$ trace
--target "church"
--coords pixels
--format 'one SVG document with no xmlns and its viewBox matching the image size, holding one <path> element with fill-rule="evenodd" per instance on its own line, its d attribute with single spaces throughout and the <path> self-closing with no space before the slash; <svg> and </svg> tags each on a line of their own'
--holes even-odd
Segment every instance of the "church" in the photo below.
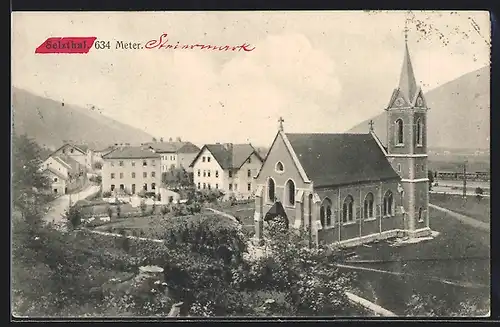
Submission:
<svg viewBox="0 0 500 327">
<path fill-rule="evenodd" d="M 383 144 L 375 133 L 371 121 L 366 134 L 348 134 L 344 133 L 328 134 L 320 133 L 307 134 L 285 133 L 283 126 L 283 118 L 279 119 L 279 128 L 255 181 L 256 186 L 254 219 L 256 240 L 262 240 L 266 225 L 276 216 L 284 218 L 290 228 L 309 230 L 310 238 L 314 244 L 337 244 L 343 246 L 353 246 L 368 242 L 396 237 L 421 237 L 430 235 L 428 206 L 427 149 L 427 107 L 421 88 L 417 85 L 406 41 L 399 86 L 393 92 L 385 111 L 387 119 L 387 144 Z"/>
</svg>

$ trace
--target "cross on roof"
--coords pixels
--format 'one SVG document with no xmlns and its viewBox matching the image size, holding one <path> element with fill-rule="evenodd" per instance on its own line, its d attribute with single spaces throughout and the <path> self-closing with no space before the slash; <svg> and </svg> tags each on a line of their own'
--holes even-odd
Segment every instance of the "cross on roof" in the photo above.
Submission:
<svg viewBox="0 0 500 327">
<path fill-rule="evenodd" d="M 369 123 L 370 129 L 368 130 L 373 131 L 374 130 L 373 127 L 374 123 L 373 120 L 370 120 Z"/>
<path fill-rule="evenodd" d="M 278 121 L 279 123 L 279 128 L 282 132 L 283 130 L 283 124 L 284 120 L 281 116 Z"/>
</svg>

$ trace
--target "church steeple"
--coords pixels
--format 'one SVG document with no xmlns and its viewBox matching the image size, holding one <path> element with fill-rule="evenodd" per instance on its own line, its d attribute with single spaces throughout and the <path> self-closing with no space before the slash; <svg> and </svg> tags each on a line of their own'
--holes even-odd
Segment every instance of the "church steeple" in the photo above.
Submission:
<svg viewBox="0 0 500 327">
<path fill-rule="evenodd" d="M 398 87 L 401 93 L 405 98 L 408 103 L 412 103 L 418 91 L 418 87 L 416 81 L 412 65 L 408 47 L 406 40 L 406 34 L 405 36 L 405 49 L 404 56 L 401 73 Z"/>
</svg>

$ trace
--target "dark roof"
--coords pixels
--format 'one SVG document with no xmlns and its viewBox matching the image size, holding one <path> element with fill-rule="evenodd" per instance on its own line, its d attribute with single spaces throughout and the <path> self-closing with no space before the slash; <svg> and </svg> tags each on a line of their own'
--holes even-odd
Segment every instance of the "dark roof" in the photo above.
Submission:
<svg viewBox="0 0 500 327">
<path fill-rule="evenodd" d="M 159 158 L 160 155 L 150 150 L 143 146 L 127 146 L 125 147 L 119 147 L 108 153 L 103 156 L 104 159 L 132 159 L 153 158 Z"/>
<path fill-rule="evenodd" d="M 186 153 L 197 153 L 200 149 L 195 145 L 190 142 L 177 141 L 175 142 L 150 142 L 143 145 L 149 146 L 157 152 L 160 153 L 175 153 L 179 152 Z"/>
<path fill-rule="evenodd" d="M 89 146 L 85 145 L 73 145 L 77 148 L 83 151 L 83 152 L 87 152 L 89 148 Z"/>
<path fill-rule="evenodd" d="M 251 144 L 233 144 L 229 145 L 219 144 L 207 144 L 200 150 L 198 154 L 195 158 L 190 166 L 192 167 L 201 154 L 203 149 L 206 148 L 211 152 L 215 159 L 220 165 L 222 169 L 239 169 L 251 155 L 254 152 L 259 158 L 262 162 L 262 158 L 260 156 Z"/>
<path fill-rule="evenodd" d="M 389 179 L 400 179 L 399 175 L 395 172 L 374 138 L 369 134 L 287 134 L 286 135 L 291 145 L 307 175 L 314 183 L 314 187 L 320 187 L 351 184 L 359 182 L 364 182 L 377 181 Z"/>
</svg>

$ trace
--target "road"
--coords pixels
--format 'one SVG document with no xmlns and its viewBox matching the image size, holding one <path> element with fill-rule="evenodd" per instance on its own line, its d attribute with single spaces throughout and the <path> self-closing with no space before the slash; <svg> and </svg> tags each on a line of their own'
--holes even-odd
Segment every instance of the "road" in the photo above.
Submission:
<svg viewBox="0 0 500 327">
<path fill-rule="evenodd" d="M 72 194 L 68 194 L 61 196 L 56 199 L 51 203 L 51 207 L 49 211 L 44 218 L 45 221 L 53 223 L 56 225 L 63 223 L 63 216 L 65 212 L 68 208 L 71 200 L 72 204 L 79 200 L 87 197 L 98 192 L 101 186 L 98 185 L 90 185 L 81 191 L 77 193 Z"/>
<path fill-rule="evenodd" d="M 429 207 L 433 208 L 446 213 L 455 218 L 466 224 L 476 228 L 488 231 L 490 230 L 490 225 L 481 221 L 455 212 L 438 206 L 433 204 L 429 203 Z"/>
</svg>

